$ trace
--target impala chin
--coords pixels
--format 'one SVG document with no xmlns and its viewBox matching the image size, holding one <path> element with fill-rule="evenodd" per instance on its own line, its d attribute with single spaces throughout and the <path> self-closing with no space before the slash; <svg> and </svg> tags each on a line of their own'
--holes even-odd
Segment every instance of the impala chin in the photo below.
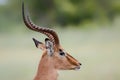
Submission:
<svg viewBox="0 0 120 80">
<path fill-rule="evenodd" d="M 75 70 L 79 70 L 80 68 L 80 66 L 78 66 L 73 69 Z"/>
</svg>

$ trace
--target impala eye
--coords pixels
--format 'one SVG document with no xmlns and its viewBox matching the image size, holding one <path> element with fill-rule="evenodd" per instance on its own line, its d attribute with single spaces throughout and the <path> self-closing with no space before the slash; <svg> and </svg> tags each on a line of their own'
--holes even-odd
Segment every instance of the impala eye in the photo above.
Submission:
<svg viewBox="0 0 120 80">
<path fill-rule="evenodd" d="M 59 53 L 61 56 L 65 56 L 65 54 L 60 48 Z"/>
<path fill-rule="evenodd" d="M 66 54 L 63 52 L 58 53 L 62 56 L 64 56 Z"/>
</svg>

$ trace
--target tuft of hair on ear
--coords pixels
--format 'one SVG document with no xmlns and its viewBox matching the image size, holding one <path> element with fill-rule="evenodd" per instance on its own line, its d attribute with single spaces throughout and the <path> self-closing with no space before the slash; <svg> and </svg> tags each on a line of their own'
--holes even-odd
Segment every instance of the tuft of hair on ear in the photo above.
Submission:
<svg viewBox="0 0 120 80">
<path fill-rule="evenodd" d="M 34 42 L 36 47 L 38 48 L 38 45 L 41 44 L 43 44 L 34 38 L 32 38 Z"/>
</svg>

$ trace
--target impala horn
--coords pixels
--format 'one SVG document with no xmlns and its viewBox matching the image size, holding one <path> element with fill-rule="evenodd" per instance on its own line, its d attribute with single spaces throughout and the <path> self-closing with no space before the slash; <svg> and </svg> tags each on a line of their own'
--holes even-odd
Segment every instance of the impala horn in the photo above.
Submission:
<svg viewBox="0 0 120 80">
<path fill-rule="evenodd" d="M 34 31 L 36 31 L 46 35 L 53 43 L 56 47 L 60 44 L 59 41 L 59 39 L 57 33 L 53 30 L 48 28 L 44 28 L 36 25 L 32 22 L 28 14 L 25 14 L 24 3 L 22 3 L 22 12 L 23 20 L 26 26 L 30 29 Z"/>
</svg>

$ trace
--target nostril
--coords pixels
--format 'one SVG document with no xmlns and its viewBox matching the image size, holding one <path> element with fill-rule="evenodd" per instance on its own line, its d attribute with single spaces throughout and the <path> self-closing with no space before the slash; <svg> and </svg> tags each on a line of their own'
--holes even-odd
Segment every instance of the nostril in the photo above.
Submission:
<svg viewBox="0 0 120 80">
<path fill-rule="evenodd" d="M 80 62 L 79 65 L 82 65 Z"/>
</svg>

